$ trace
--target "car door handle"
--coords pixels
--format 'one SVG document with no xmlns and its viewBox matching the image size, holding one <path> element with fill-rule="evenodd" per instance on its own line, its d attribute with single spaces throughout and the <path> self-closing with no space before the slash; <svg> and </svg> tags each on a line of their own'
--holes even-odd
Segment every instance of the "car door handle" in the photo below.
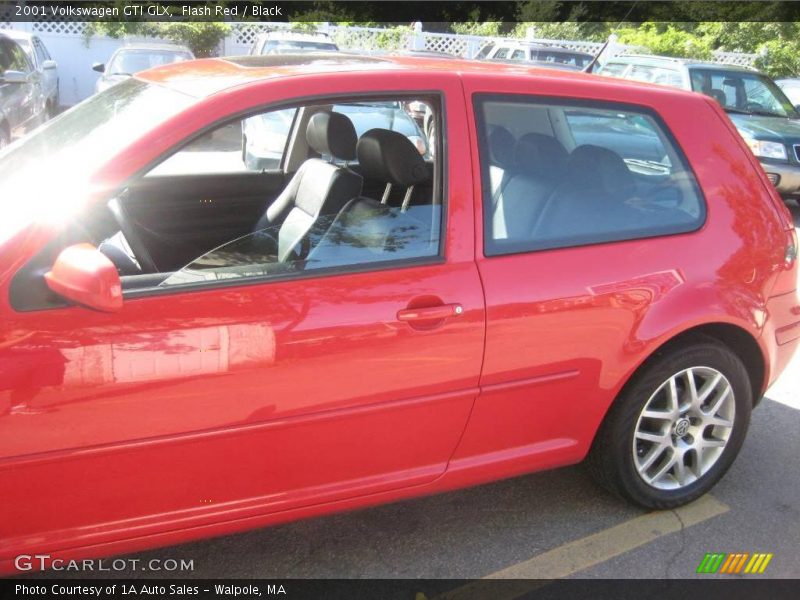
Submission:
<svg viewBox="0 0 800 600">
<path fill-rule="evenodd" d="M 411 308 L 399 310 L 397 314 L 397 319 L 403 322 L 429 320 L 438 320 L 463 314 L 463 308 L 461 304 L 455 303 L 422 308 Z"/>
</svg>

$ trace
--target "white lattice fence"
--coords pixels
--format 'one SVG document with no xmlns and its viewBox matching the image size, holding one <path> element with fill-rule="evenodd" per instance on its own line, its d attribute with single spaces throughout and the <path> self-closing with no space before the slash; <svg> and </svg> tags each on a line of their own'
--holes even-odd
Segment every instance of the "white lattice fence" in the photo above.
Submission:
<svg viewBox="0 0 800 600">
<path fill-rule="evenodd" d="M 429 51 L 442 52 L 463 57 L 470 57 L 474 55 L 486 41 L 486 38 L 478 36 L 454 35 L 431 33 L 422 33 L 420 34 L 424 39 L 424 49 Z"/>
<path fill-rule="evenodd" d="M 713 58 L 714 62 L 726 64 L 731 64 L 750 67 L 754 65 L 758 55 L 756 54 L 750 54 L 730 52 L 716 51 L 713 54 Z"/>
<path fill-rule="evenodd" d="M 30 23 L 29 31 L 39 34 L 43 36 L 47 34 L 56 35 L 65 35 L 82 36 L 86 29 L 87 23 L 82 22 L 60 21 L 38 21 Z"/>
</svg>

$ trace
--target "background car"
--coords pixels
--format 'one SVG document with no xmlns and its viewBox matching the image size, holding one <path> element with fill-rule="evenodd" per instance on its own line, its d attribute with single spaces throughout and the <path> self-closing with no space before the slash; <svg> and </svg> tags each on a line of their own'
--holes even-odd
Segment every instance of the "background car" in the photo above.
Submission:
<svg viewBox="0 0 800 600">
<path fill-rule="evenodd" d="M 34 67 L 22 47 L 4 34 L 0 34 L 0 147 L 7 145 L 12 139 L 34 128 L 46 119 L 47 115 L 45 95 L 42 88 L 41 75 Z"/>
<path fill-rule="evenodd" d="M 151 44 L 132 44 L 124 46 L 114 52 L 107 64 L 101 63 L 95 63 L 91 68 L 102 74 L 98 79 L 95 86 L 96 92 L 100 92 L 130 77 L 138 72 L 162 65 L 190 60 L 195 58 L 192 52 L 185 46 L 166 44 Z"/>
<path fill-rule="evenodd" d="M 787 78 L 774 81 L 783 91 L 789 99 L 795 106 L 796 110 L 800 110 L 800 78 Z"/>
<path fill-rule="evenodd" d="M 58 113 L 60 107 L 59 94 L 59 79 L 57 62 L 53 59 L 44 43 L 37 35 L 21 31 L 11 29 L 4 32 L 6 35 L 18 43 L 25 51 L 34 68 L 40 73 L 43 92 L 46 98 L 48 119 L 54 116 Z"/>
<path fill-rule="evenodd" d="M 308 52 L 337 52 L 339 48 L 328 35 L 322 32 L 308 33 L 285 31 L 273 31 L 258 35 L 250 51 L 250 55 L 281 54 Z"/>
<path fill-rule="evenodd" d="M 347 116 L 351 121 L 359 137 L 371 129 L 376 128 L 386 129 L 403 134 L 413 143 L 421 155 L 429 157 L 429 145 L 421 127 L 409 112 L 412 105 L 415 111 L 425 113 L 424 103 L 419 101 L 404 103 L 396 101 L 388 102 L 364 102 L 332 105 L 333 111 Z M 247 169 L 260 170 L 277 166 L 287 142 L 287 137 L 296 112 L 292 109 L 269 112 L 243 120 L 243 155 Z"/>
<path fill-rule="evenodd" d="M 603 75 L 670 86 L 702 93 L 713 98 L 722 106 L 753 152 L 757 156 L 768 176 L 785 200 L 800 199 L 800 114 L 778 85 L 767 76 L 753 69 L 732 65 L 703 62 L 687 59 L 640 55 L 617 56 L 606 62 L 597 72 Z"/>
<path fill-rule="evenodd" d="M 529 62 L 544 63 L 540 66 L 545 66 L 545 63 L 581 70 L 587 66 L 594 58 L 592 54 L 576 51 L 561 47 L 522 41 L 508 40 L 491 42 L 483 46 L 475 58 L 489 60 L 520 62 Z"/>
</svg>

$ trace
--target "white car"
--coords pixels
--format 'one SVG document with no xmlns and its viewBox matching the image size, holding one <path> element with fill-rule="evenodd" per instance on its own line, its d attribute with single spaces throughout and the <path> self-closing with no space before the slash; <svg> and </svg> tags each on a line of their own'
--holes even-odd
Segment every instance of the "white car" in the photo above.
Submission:
<svg viewBox="0 0 800 600">
<path fill-rule="evenodd" d="M 250 52 L 251 55 L 280 54 L 315 52 L 336 52 L 340 49 L 327 34 L 321 32 L 313 33 L 305 33 L 286 31 L 272 31 L 258 35 Z"/>
<path fill-rule="evenodd" d="M 15 41 L 23 48 L 34 68 L 40 74 L 42 90 L 46 98 L 46 113 L 48 119 L 56 115 L 59 109 L 59 79 L 57 62 L 53 60 L 46 46 L 37 35 L 15 30 L 5 30 L 4 34 Z"/>
</svg>

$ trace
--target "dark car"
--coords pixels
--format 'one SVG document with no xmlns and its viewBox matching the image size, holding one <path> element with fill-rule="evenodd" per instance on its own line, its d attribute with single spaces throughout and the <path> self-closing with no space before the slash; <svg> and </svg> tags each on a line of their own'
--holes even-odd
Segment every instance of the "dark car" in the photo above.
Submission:
<svg viewBox="0 0 800 600">
<path fill-rule="evenodd" d="M 724 109 L 784 199 L 800 200 L 800 113 L 779 86 L 767 76 L 753 69 L 734 65 L 700 62 L 695 60 L 652 56 L 625 55 L 616 57 L 605 63 L 598 73 L 603 75 L 676 87 L 702 93 L 716 100 Z"/>
<path fill-rule="evenodd" d="M 800 78 L 787 78 L 774 81 L 795 106 L 796 109 L 800 111 Z"/>
<path fill-rule="evenodd" d="M 46 107 L 40 75 L 34 68 L 21 46 L 7 36 L 0 34 L 0 147 L 5 146 L 15 137 L 39 125 L 45 119 Z"/>
</svg>

